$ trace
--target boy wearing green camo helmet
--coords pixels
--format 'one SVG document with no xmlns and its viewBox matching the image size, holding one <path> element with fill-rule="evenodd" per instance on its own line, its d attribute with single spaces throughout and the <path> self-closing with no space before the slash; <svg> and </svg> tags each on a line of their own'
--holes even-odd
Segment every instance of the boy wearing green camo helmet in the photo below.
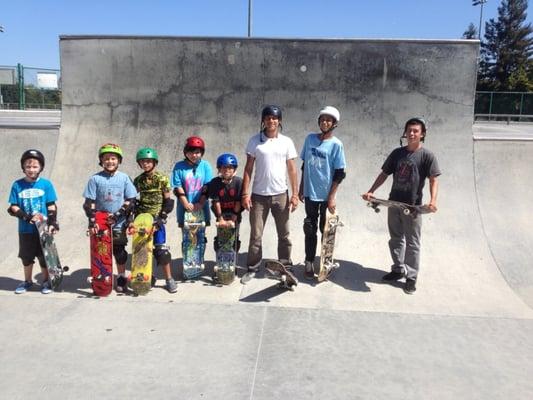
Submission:
<svg viewBox="0 0 533 400">
<path fill-rule="evenodd" d="M 140 196 L 135 209 L 136 216 L 142 213 L 150 213 L 154 218 L 156 229 L 154 236 L 154 248 L 153 253 L 158 265 L 162 266 L 165 277 L 165 287 L 169 293 L 175 293 L 177 290 L 177 285 L 171 274 L 171 255 L 169 248 L 166 244 L 166 233 L 165 226 L 168 214 L 173 210 L 175 200 L 171 198 L 171 189 L 169 177 L 155 170 L 159 160 L 156 150 L 145 146 L 137 151 L 136 160 L 139 166 L 144 172 L 134 179 L 134 184 Z M 155 284 L 156 278 L 152 274 L 152 284 Z"/>
</svg>

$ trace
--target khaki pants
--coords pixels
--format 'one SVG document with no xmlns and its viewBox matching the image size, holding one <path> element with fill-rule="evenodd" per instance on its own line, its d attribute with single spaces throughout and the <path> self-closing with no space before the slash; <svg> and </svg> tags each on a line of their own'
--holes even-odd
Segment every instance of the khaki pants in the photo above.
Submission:
<svg viewBox="0 0 533 400">
<path fill-rule="evenodd" d="M 247 264 L 248 268 L 257 270 L 262 259 L 262 239 L 264 228 L 269 212 L 271 212 L 275 222 L 278 239 L 278 248 L 277 246 L 278 259 L 283 262 L 290 263 L 292 246 L 289 236 L 289 214 L 290 214 L 288 194 L 286 192 L 278 195 L 266 196 L 252 194 L 252 207 L 250 211 L 250 237 L 247 260 Z"/>
</svg>

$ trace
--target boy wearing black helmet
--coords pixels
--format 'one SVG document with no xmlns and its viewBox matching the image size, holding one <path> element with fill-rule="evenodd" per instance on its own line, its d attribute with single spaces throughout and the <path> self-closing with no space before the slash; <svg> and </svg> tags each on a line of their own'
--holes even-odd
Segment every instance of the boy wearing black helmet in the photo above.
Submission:
<svg viewBox="0 0 533 400">
<path fill-rule="evenodd" d="M 303 226 L 305 237 L 305 265 L 304 276 L 308 279 L 314 279 L 314 261 L 317 245 L 317 232 L 318 228 L 323 232 L 327 207 L 332 214 L 336 209 L 336 195 L 337 189 L 345 176 L 346 163 L 343 144 L 338 138 L 334 136 L 333 131 L 340 121 L 340 114 L 337 108 L 330 106 L 326 106 L 319 111 L 318 122 L 320 133 L 311 133 L 307 136 L 300 156 L 303 162 L 299 193 L 300 200 L 304 202 L 306 214 Z"/>
<path fill-rule="evenodd" d="M 171 255 L 169 248 L 166 244 L 166 232 L 165 225 L 167 221 L 168 214 L 173 211 L 174 204 L 174 200 L 171 196 L 171 189 L 169 177 L 156 170 L 158 162 L 158 155 L 155 149 L 146 147 L 138 150 L 136 156 L 136 160 L 139 166 L 144 172 L 135 178 L 133 183 L 139 193 L 139 200 L 136 202 L 135 211 L 136 216 L 142 213 L 150 213 L 154 218 L 154 224 L 156 227 L 153 240 L 154 247 L 153 252 L 154 257 L 158 265 L 162 266 L 165 277 L 165 287 L 169 293 L 175 293 L 177 290 L 177 285 L 171 274 Z M 152 274 L 152 285 L 155 284 L 156 278 Z"/>
<path fill-rule="evenodd" d="M 248 273 L 240 281 L 245 283 L 254 276 L 262 259 L 262 237 L 268 213 L 271 212 L 275 221 L 278 238 L 278 258 L 284 265 L 292 265 L 291 256 L 292 244 L 289 237 L 289 214 L 298 207 L 298 186 L 295 159 L 298 155 L 293 142 L 289 137 L 281 134 L 282 111 L 278 106 L 271 105 L 265 107 L 262 111 L 261 126 L 260 132 L 251 137 L 246 148 L 247 158 L 243 179 L 242 207 L 250 211 L 250 223 L 251 227 L 247 261 Z M 287 184 L 287 175 L 290 180 Z M 289 197 L 289 186 L 291 194 Z"/>
<path fill-rule="evenodd" d="M 423 189 L 426 178 L 429 179 L 430 203 L 426 206 L 433 212 L 437 211 L 438 176 L 441 174 L 437 160 L 433 153 L 422 146 L 426 135 L 426 123 L 423 118 L 413 117 L 406 122 L 402 138 L 407 140 L 407 145 L 395 149 L 384 162 L 381 173 L 377 177 L 369 191 L 361 196 L 367 201 L 374 197 L 374 193 L 386 180 L 389 175 L 393 174 L 393 181 L 389 199 L 414 205 L 421 205 Z M 390 236 L 389 245 L 390 252 L 393 262 L 392 271 L 381 278 L 385 282 L 393 282 L 405 277 L 404 292 L 412 295 L 416 290 L 416 283 L 419 271 L 422 216 L 405 215 L 400 209 L 390 207 L 388 211 L 388 227 Z"/>
<path fill-rule="evenodd" d="M 36 257 L 40 265 L 43 278 L 41 293 L 49 294 L 52 290 L 48 281 L 48 272 L 43 255 L 38 232 L 35 223 L 41 214 L 47 218 L 48 232 L 55 233 L 59 228 L 57 221 L 57 207 L 55 203 L 57 199 L 55 189 L 50 181 L 39 176 L 45 165 L 44 155 L 38 150 L 30 149 L 23 153 L 20 161 L 25 177 L 14 182 L 10 192 L 8 213 L 19 219 L 18 229 L 19 233 L 19 252 L 18 256 L 22 261 L 24 268 L 24 281 L 16 288 L 15 294 L 23 294 L 33 286 L 32 277 L 33 264 Z"/>
</svg>

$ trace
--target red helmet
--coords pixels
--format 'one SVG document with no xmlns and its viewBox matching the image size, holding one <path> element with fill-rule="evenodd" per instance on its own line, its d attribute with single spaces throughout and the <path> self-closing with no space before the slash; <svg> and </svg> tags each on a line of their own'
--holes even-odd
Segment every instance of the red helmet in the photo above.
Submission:
<svg viewBox="0 0 533 400">
<path fill-rule="evenodd" d="M 187 139 L 185 143 L 184 152 L 185 153 L 194 149 L 200 149 L 203 155 L 205 151 L 205 145 L 204 140 L 197 136 L 192 136 L 188 138 Z"/>
</svg>

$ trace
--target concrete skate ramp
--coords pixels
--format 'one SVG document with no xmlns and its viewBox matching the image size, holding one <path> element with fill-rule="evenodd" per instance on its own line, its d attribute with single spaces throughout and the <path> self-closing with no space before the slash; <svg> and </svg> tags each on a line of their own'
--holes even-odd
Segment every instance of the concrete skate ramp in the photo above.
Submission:
<svg viewBox="0 0 533 400">
<path fill-rule="evenodd" d="M 489 315 L 516 317 L 532 316 L 531 311 L 507 285 L 495 263 L 484 232 L 477 201 L 473 163 L 472 118 L 478 41 L 216 39 L 204 38 L 144 37 L 64 37 L 60 39 L 63 93 L 62 122 L 53 179 L 60 192 L 62 230 L 57 242 L 75 275 L 86 277 L 88 262 L 88 245 L 81 193 L 88 177 L 98 169 L 96 153 L 100 145 L 111 140 L 124 148 L 125 158 L 122 170 L 134 177 L 140 172 L 133 158 L 138 147 L 152 145 L 160 152 L 160 168 L 169 173 L 175 161 L 181 159 L 184 139 L 193 133 L 205 137 L 207 145 L 206 159 L 212 163 L 221 152 L 234 152 L 244 165 L 244 148 L 250 136 L 258 130 L 261 106 L 271 103 L 282 105 L 284 133 L 293 138 L 299 150 L 307 133 L 316 129 L 317 111 L 325 104 L 335 105 L 341 110 L 341 123 L 336 133 L 345 143 L 349 173 L 338 194 L 338 207 L 346 225 L 339 238 L 336 254 L 341 266 L 331 280 L 317 288 L 302 283 L 292 297 L 271 292 L 269 280 L 258 279 L 243 287 L 237 283 L 220 291 L 202 283 L 182 285 L 175 301 L 266 304 L 279 306 L 440 314 Z M 386 155 L 398 144 L 405 120 L 413 115 L 422 115 L 430 122 L 426 145 L 438 155 L 442 171 L 439 212 L 424 219 L 422 264 L 417 297 L 406 296 L 399 289 L 380 283 L 380 276 L 389 269 L 385 211 L 376 215 L 360 198 L 374 180 Z M 291 217 L 294 263 L 302 263 L 304 256 L 302 222 L 304 215 L 302 205 Z M 268 221 L 264 239 L 264 258 L 276 257 L 276 243 L 273 222 Z M 175 259 L 181 257 L 175 221 L 169 223 L 169 241 Z M 246 214 L 241 232 L 244 254 L 247 248 L 249 229 Z M 389 182 L 376 194 L 387 197 Z M 215 259 L 210 243 L 205 258 Z M 165 297 L 164 291 L 155 291 L 150 297 Z M 213 228 L 208 235 L 212 244 Z"/>
<path fill-rule="evenodd" d="M 500 270 L 509 284 L 524 300 L 529 306 L 533 308 L 533 226 L 531 209 L 533 202 L 533 187 L 530 183 L 530 178 L 533 174 L 533 141 L 476 141 L 474 147 L 476 182 L 478 201 L 484 228 L 490 247 L 491 252 Z"/>
</svg>

